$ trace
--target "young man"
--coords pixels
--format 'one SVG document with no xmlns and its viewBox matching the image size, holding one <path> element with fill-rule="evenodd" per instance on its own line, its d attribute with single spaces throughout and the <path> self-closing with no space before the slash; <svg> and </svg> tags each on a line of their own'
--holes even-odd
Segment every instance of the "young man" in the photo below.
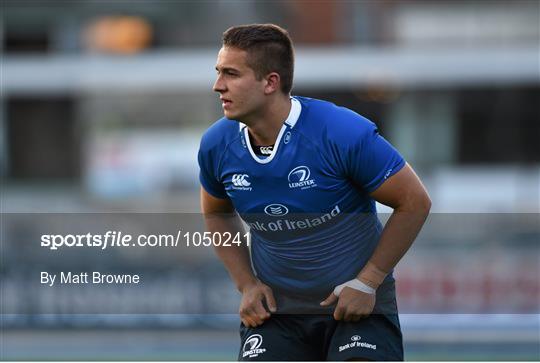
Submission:
<svg viewBox="0 0 540 363">
<path fill-rule="evenodd" d="M 425 189 L 412 169 L 392 146 L 380 136 L 375 125 L 356 113 L 328 102 L 290 95 L 292 85 L 294 61 L 292 42 L 284 29 L 272 24 L 256 24 L 230 28 L 223 34 L 223 45 L 217 57 L 215 91 L 219 93 L 225 116 L 210 127 L 202 138 L 199 155 L 202 208 L 209 231 L 216 232 L 244 233 L 237 213 L 251 228 L 251 255 L 246 245 L 229 247 L 219 246 L 216 251 L 242 295 L 240 309 L 242 341 L 239 360 L 403 360 L 402 340 L 397 311 L 392 270 L 411 245 L 428 215 L 431 202 Z M 392 207 L 394 211 L 383 230 L 376 214 L 375 200 Z"/>
</svg>

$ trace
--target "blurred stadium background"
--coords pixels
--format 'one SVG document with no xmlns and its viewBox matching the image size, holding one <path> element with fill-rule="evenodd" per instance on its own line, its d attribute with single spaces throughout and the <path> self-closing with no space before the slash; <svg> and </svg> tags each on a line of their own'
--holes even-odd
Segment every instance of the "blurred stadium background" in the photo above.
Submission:
<svg viewBox="0 0 540 363">
<path fill-rule="evenodd" d="M 217 96 L 211 92 L 215 60 L 222 32 L 231 25 L 272 21 L 288 29 L 297 45 L 294 94 L 323 98 L 348 107 L 370 118 L 418 171 L 431 193 L 434 213 L 422 235 L 396 271 L 407 360 L 540 360 L 540 219 L 540 19 L 539 1 L 140 1 L 48 1 L 2 0 L 0 35 L 2 42 L 0 114 L 0 157 L 2 226 L 0 359 L 7 360 L 29 359 L 78 360 L 235 360 L 238 347 L 236 305 L 238 298 L 211 250 L 172 254 L 163 249 L 121 256 L 120 263 L 135 266 L 153 279 L 152 285 L 140 287 L 149 305 L 170 302 L 172 309 L 149 308 L 145 313 L 135 313 L 128 307 L 142 301 L 141 290 L 128 291 L 114 298 L 124 309 L 99 310 L 99 315 L 75 306 L 104 305 L 108 299 L 79 290 L 64 293 L 27 284 L 29 279 L 37 279 L 44 257 L 31 233 L 52 223 L 42 216 L 94 213 L 120 215 L 128 225 L 136 224 L 134 215 L 161 213 L 159 219 L 170 227 L 185 213 L 199 212 L 196 154 L 201 133 L 222 114 Z M 75 251 L 63 263 L 70 266 L 107 264 L 101 258 Z M 222 310 L 193 308 L 192 295 L 226 305 Z"/>
</svg>

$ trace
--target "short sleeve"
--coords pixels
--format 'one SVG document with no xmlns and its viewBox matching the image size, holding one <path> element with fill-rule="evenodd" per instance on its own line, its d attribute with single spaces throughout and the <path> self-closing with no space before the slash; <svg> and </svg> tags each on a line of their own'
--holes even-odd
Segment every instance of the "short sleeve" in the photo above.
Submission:
<svg viewBox="0 0 540 363">
<path fill-rule="evenodd" d="M 352 180 L 363 188 L 368 194 L 377 189 L 383 182 L 403 168 L 405 161 L 396 149 L 386 140 L 381 136 L 375 124 L 366 119 L 360 118 L 358 128 L 354 127 L 348 134 L 349 139 L 346 143 L 345 157 L 347 168 L 346 173 Z"/>
<path fill-rule="evenodd" d="M 200 170 L 199 177 L 200 182 L 203 187 L 208 193 L 217 198 L 223 199 L 228 198 L 225 189 L 223 185 L 219 180 L 217 173 L 217 167 L 218 161 L 214 155 L 209 151 L 205 151 L 204 144 L 204 138 L 198 153 L 198 161 Z"/>
</svg>

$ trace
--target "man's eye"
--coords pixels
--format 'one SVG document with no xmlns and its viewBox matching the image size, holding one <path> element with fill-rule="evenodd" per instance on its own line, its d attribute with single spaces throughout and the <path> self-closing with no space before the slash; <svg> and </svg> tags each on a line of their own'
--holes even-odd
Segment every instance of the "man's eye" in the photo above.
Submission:
<svg viewBox="0 0 540 363">
<path fill-rule="evenodd" d="M 237 77 L 239 74 L 235 72 L 225 70 L 222 72 L 221 72 L 218 70 L 216 70 L 216 74 L 218 75 L 223 74 L 227 76 L 233 77 Z"/>
</svg>

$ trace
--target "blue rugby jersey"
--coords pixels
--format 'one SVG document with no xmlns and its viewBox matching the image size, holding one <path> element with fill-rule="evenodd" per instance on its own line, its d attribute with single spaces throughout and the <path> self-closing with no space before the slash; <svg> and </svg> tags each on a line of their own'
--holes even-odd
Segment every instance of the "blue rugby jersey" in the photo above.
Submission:
<svg viewBox="0 0 540 363">
<path fill-rule="evenodd" d="M 379 240 L 382 227 L 376 215 L 375 201 L 368 195 L 405 165 L 404 159 L 378 132 L 377 128 L 372 122 L 352 111 L 325 101 L 294 96 L 291 110 L 280 131 L 272 153 L 266 158 L 256 155 L 251 146 L 247 127 L 239 122 L 223 118 L 214 123 L 203 135 L 199 151 L 200 181 L 207 193 L 219 198 L 229 198 L 242 219 L 250 226 L 252 261 L 257 277 L 274 289 L 313 296 L 326 294 L 336 286 L 355 277 L 371 256 Z"/>
</svg>

